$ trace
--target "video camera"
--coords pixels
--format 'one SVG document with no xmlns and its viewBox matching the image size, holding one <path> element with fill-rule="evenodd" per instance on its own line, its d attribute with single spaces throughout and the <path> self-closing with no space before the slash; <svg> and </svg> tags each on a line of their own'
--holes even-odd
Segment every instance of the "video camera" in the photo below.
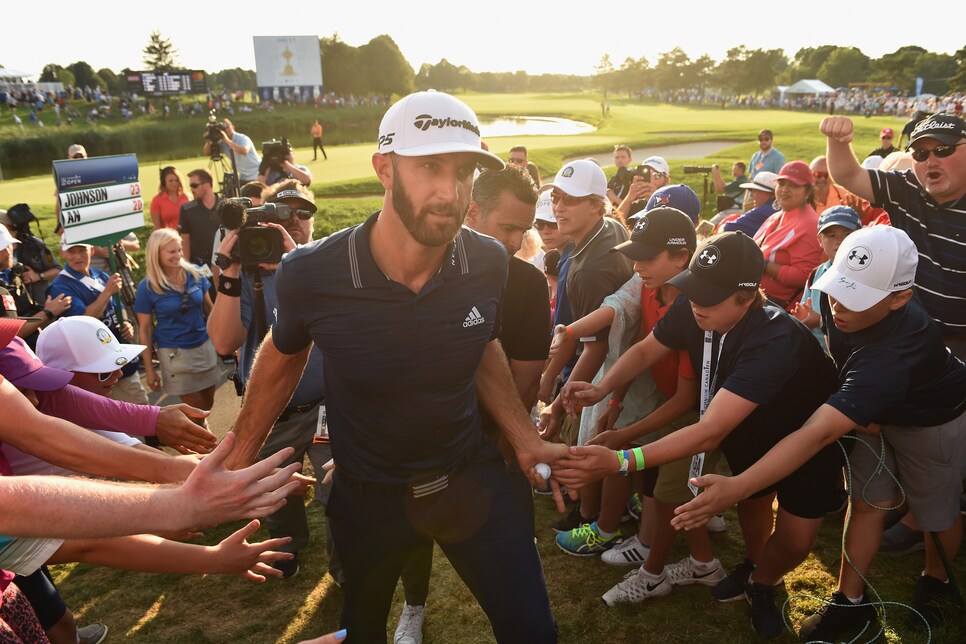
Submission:
<svg viewBox="0 0 966 644">
<path fill-rule="evenodd" d="M 707 174 L 712 172 L 712 166 L 684 166 L 682 171 L 686 174 Z"/>
<path fill-rule="evenodd" d="M 225 229 L 238 231 L 237 243 L 230 260 L 240 262 L 244 270 L 250 270 L 262 263 L 278 264 L 284 252 L 281 232 L 271 227 L 258 226 L 262 222 L 281 223 L 295 217 L 304 220 L 311 219 L 313 213 L 308 210 L 292 208 L 285 204 L 268 202 L 258 207 L 252 207 L 251 199 L 244 197 L 224 199 L 219 205 L 217 213 L 221 224 Z M 218 262 L 216 257 L 216 262 L 223 269 L 228 267 Z"/>
<path fill-rule="evenodd" d="M 262 147 L 262 154 L 263 162 L 270 167 L 281 167 L 292 149 L 287 138 L 284 137 L 280 140 L 275 140 L 263 142 Z"/>
<path fill-rule="evenodd" d="M 226 130 L 227 126 L 218 120 L 214 109 L 209 112 L 204 137 L 210 144 L 210 155 L 212 159 L 217 160 L 221 159 L 221 142 L 223 141 L 222 132 Z"/>
<path fill-rule="evenodd" d="M 31 229 L 31 223 L 38 221 L 36 217 L 32 212 L 28 204 L 24 203 L 14 204 L 6 213 L 12 223 L 13 232 L 20 242 L 19 256 L 21 263 L 38 273 L 42 273 L 51 268 L 58 266 L 49 250 L 41 239 L 35 235 Z"/>
</svg>

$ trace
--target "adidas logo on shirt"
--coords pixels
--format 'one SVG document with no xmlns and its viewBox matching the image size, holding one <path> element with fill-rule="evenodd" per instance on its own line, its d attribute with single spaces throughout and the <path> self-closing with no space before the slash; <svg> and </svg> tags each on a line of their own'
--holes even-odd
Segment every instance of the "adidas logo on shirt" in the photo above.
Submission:
<svg viewBox="0 0 966 644">
<path fill-rule="evenodd" d="M 463 324 L 463 327 L 466 328 L 480 324 L 485 323 L 484 317 L 479 313 L 478 309 L 474 306 L 469 313 L 466 318 Z"/>
</svg>

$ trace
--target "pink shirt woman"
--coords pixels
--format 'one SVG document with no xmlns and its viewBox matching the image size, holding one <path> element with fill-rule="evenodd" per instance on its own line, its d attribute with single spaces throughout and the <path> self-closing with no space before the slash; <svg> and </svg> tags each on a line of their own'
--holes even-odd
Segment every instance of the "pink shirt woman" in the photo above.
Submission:
<svg viewBox="0 0 966 644">
<path fill-rule="evenodd" d="M 818 242 L 817 233 L 818 215 L 815 210 L 813 192 L 814 177 L 808 165 L 802 161 L 792 161 L 783 166 L 776 181 L 776 201 L 781 209 L 766 220 L 753 238 L 761 249 L 765 259 L 765 271 L 760 285 L 769 299 L 786 308 L 800 297 L 809 274 L 822 261 L 822 250 Z"/>
<path fill-rule="evenodd" d="M 150 210 L 153 226 L 155 230 L 161 227 L 178 230 L 181 205 L 189 201 L 184 191 L 184 182 L 179 171 L 174 166 L 167 166 L 161 170 L 161 181 L 158 192 L 151 201 Z"/>
</svg>

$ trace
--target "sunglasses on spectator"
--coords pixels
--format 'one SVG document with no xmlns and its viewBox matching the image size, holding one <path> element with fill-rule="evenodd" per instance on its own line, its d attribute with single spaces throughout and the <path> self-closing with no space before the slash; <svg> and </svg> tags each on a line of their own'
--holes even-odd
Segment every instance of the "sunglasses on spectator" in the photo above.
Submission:
<svg viewBox="0 0 966 644">
<path fill-rule="evenodd" d="M 189 183 L 189 187 L 192 189 L 196 189 L 203 185 L 202 183 Z"/>
<path fill-rule="evenodd" d="M 558 224 L 555 222 L 551 222 L 542 220 L 538 220 L 534 222 L 534 226 L 538 231 L 543 229 L 548 228 L 556 230 L 558 228 Z"/>
<path fill-rule="evenodd" d="M 515 164 L 522 164 L 526 163 L 526 159 L 522 158 L 515 158 L 511 157 L 509 160 L 510 163 Z"/>
<path fill-rule="evenodd" d="M 551 194 L 551 203 L 556 204 L 562 201 L 567 206 L 575 206 L 589 199 L 590 195 L 580 197 L 576 197 L 554 190 Z"/>
<path fill-rule="evenodd" d="M 187 313 L 189 305 L 190 297 L 187 291 L 186 291 L 181 294 L 181 313 Z"/>
<path fill-rule="evenodd" d="M 954 154 L 956 148 L 966 142 L 963 142 L 951 145 L 940 145 L 931 149 L 913 149 L 910 154 L 916 162 L 925 162 L 929 157 L 930 153 L 934 154 L 938 158 L 946 158 Z"/>
<path fill-rule="evenodd" d="M 87 157 L 83 154 L 79 153 L 71 157 L 71 159 L 84 159 Z"/>
<path fill-rule="evenodd" d="M 770 141 L 771 139 L 771 137 L 759 137 L 758 140 L 761 141 Z"/>
<path fill-rule="evenodd" d="M 829 178 L 830 174 L 827 172 L 818 172 L 818 171 L 812 173 L 814 178 Z"/>
<path fill-rule="evenodd" d="M 113 370 L 112 372 L 100 373 L 97 374 L 98 381 L 101 383 L 107 382 L 114 374 Z"/>
</svg>

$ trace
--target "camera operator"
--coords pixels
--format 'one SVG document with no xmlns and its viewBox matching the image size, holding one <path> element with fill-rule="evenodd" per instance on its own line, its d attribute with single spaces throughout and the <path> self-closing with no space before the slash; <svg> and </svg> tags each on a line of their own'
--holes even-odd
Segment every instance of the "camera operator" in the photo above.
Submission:
<svg viewBox="0 0 966 644">
<path fill-rule="evenodd" d="M 261 163 L 259 167 L 257 180 L 270 187 L 289 179 L 295 179 L 304 186 L 310 185 L 313 177 L 307 166 L 295 165 L 294 152 L 284 137 L 281 142 L 275 141 L 267 142 L 263 144 Z"/>
<path fill-rule="evenodd" d="M 261 305 L 256 299 L 254 270 L 260 270 L 264 310 L 271 313 L 277 306 L 274 272 L 275 266 L 243 267 L 238 261 L 237 246 L 238 230 L 228 230 L 216 254 L 221 273 L 218 289 L 219 293 L 207 323 L 208 333 L 219 355 L 228 355 L 239 351 L 238 371 L 241 383 L 247 383 L 258 346 L 266 329 L 256 329 L 256 307 Z M 287 463 L 301 462 L 307 453 L 317 475 L 322 472 L 322 465 L 332 458 L 329 443 L 315 440 L 316 431 L 324 419 L 324 398 L 321 350 L 313 348 L 302 378 L 291 400 L 274 425 L 259 455 L 261 459 L 284 447 L 291 446 L 296 450 Z M 291 501 L 265 520 L 272 537 L 290 536 L 293 540 L 284 549 L 297 555 L 293 560 L 276 562 L 275 566 L 288 578 L 298 572 L 298 551 L 309 543 L 309 531 L 304 503 Z M 266 202 L 279 203 L 314 213 L 316 209 L 312 194 L 295 180 L 287 180 L 263 192 Z M 313 218 L 303 219 L 293 213 L 280 223 L 268 222 L 259 225 L 275 228 L 281 231 L 284 249 L 287 253 L 297 245 L 312 241 Z M 326 540 L 330 572 L 340 585 L 343 577 L 328 534 Z M 330 483 L 317 489 L 316 497 L 323 505 L 327 502 Z"/>
<path fill-rule="evenodd" d="M 621 202 L 617 210 L 622 214 L 625 221 L 634 214 L 645 209 L 648 200 L 654 191 L 669 184 L 670 180 L 669 173 L 669 166 L 664 158 L 656 156 L 651 156 L 646 159 L 635 171 L 627 194 Z"/>
<path fill-rule="evenodd" d="M 231 121 L 225 117 L 220 123 L 220 132 L 222 139 L 219 143 L 223 153 L 232 152 L 239 180 L 243 182 L 255 180 L 258 176 L 261 159 L 250 137 L 246 135 L 236 131 Z M 211 147 L 213 142 L 206 136 L 203 152 L 207 156 L 211 156 Z"/>
<path fill-rule="evenodd" d="M 191 263 L 201 266 L 211 267 L 215 235 L 219 228 L 216 211 L 221 198 L 214 192 L 212 175 L 206 169 L 195 169 L 188 174 L 190 188 L 193 200 L 183 204 L 180 209 L 178 230 L 182 240 L 183 256 Z"/>
<path fill-rule="evenodd" d="M 92 266 L 93 247 L 87 244 L 62 242 L 61 254 L 66 264 L 64 269 L 50 285 L 49 294 L 53 296 L 66 296 L 71 304 L 61 315 L 66 317 L 85 315 L 96 318 L 105 324 L 122 344 L 133 344 L 135 339 L 134 329 L 131 323 L 123 319 L 122 314 L 116 309 L 114 295 L 121 290 L 123 283 L 120 273 L 109 274 Z M 110 394 L 112 399 L 139 404 L 148 404 L 148 397 L 141 380 L 138 370 L 140 359 L 134 359 L 121 367 L 121 377 Z"/>
<path fill-rule="evenodd" d="M 23 281 L 22 276 L 25 269 L 14 261 L 14 248 L 21 242 L 12 236 L 6 226 L 0 224 L 0 317 L 36 316 L 36 319 L 26 321 L 18 331 L 18 335 L 28 341 L 33 346 L 36 341 L 38 330 L 53 321 L 59 314 L 70 306 L 71 301 L 69 297 L 60 296 L 53 298 L 47 297 L 42 307 L 36 304 Z"/>
<path fill-rule="evenodd" d="M 614 163 L 617 169 L 616 174 L 610 180 L 607 185 L 607 198 L 615 208 L 619 207 L 623 199 L 626 197 L 632 181 L 632 172 L 630 165 L 632 158 L 632 152 L 629 146 L 622 144 L 615 146 L 613 153 Z"/>
</svg>

